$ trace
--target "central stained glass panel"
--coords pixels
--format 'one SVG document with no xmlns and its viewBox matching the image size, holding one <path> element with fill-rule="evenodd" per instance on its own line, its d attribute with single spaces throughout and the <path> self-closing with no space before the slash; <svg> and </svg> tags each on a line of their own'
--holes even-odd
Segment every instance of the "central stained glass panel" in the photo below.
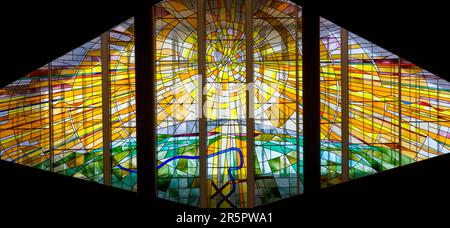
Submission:
<svg viewBox="0 0 450 228">
<path fill-rule="evenodd" d="M 288 1 L 252 1 L 253 8 L 247 9 L 245 0 L 223 0 L 205 1 L 204 24 L 200 24 L 197 1 L 189 0 L 163 1 L 155 7 L 156 35 L 157 109 L 158 139 L 157 145 L 158 197 L 197 206 L 200 202 L 200 178 L 207 179 L 208 207 L 248 207 L 248 197 L 254 197 L 257 205 L 288 197 L 300 192 L 300 142 L 300 104 L 301 68 L 300 7 Z M 247 102 L 246 93 L 249 83 L 246 73 L 249 56 L 253 57 L 254 105 L 248 108 L 254 109 L 255 128 L 254 151 L 247 151 Z M 203 91 L 206 97 L 203 108 L 206 119 L 207 136 L 204 140 L 199 137 L 199 93 L 198 52 L 199 48 L 205 48 L 205 83 Z M 199 175 L 199 146 L 201 139 L 206 141 L 207 173 L 206 178 Z M 248 156 L 251 152 L 255 159 L 255 186 L 248 186 Z M 200 47 L 197 32 L 200 26 L 204 26 L 205 32 L 204 47 Z M 253 31 L 246 31 L 246 14 L 250 9 Z M 253 49 L 251 53 L 247 53 L 247 41 L 246 34 L 252 34 Z M 255 196 L 247 195 L 250 187 L 255 189 Z"/>
</svg>

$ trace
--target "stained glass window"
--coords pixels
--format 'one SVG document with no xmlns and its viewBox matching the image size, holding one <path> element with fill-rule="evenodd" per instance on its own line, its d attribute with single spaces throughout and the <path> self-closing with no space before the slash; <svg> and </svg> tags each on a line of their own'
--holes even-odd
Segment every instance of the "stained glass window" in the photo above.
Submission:
<svg viewBox="0 0 450 228">
<path fill-rule="evenodd" d="M 102 183 L 105 172 L 112 172 L 104 169 L 104 143 L 111 143 L 113 160 L 112 164 L 114 175 L 113 185 L 119 187 L 130 190 L 136 190 L 135 131 L 134 94 L 134 22 L 130 19 L 104 34 L 109 34 L 110 38 L 107 45 L 102 45 L 101 36 L 97 37 L 0 90 L 1 134 L 0 143 L 1 159 L 74 177 Z M 112 142 L 104 142 L 104 133 L 103 125 L 108 122 L 112 123 L 109 129 L 112 136 Z M 103 115 L 103 109 L 111 107 L 109 120 L 105 122 Z M 102 98 L 102 93 L 108 93 L 112 104 L 105 104 Z M 109 48 L 110 60 L 106 59 L 102 55 L 102 48 Z M 104 85 L 101 78 L 105 75 L 110 77 L 111 84 Z M 102 65 L 110 66 L 110 72 L 102 72 Z"/>
<path fill-rule="evenodd" d="M 353 179 L 418 161 L 449 152 L 446 142 L 448 129 L 446 112 L 449 102 L 448 82 L 380 47 L 373 43 L 350 32 L 346 41 L 348 45 L 348 72 L 344 75 L 341 71 L 341 35 L 342 28 L 326 20 L 321 18 L 321 116 L 322 147 L 321 151 L 322 185 L 327 186 L 342 182 L 342 161 L 346 158 L 342 157 L 342 139 L 348 137 L 349 141 L 348 154 L 349 167 L 348 178 Z M 348 135 L 342 135 L 342 129 L 340 125 L 342 110 L 347 109 L 349 114 L 348 122 L 349 126 Z M 343 107 L 341 92 L 343 77 L 347 77 L 348 83 L 348 107 Z"/>
<path fill-rule="evenodd" d="M 203 6 L 197 0 L 166 0 L 153 7 L 154 23 L 154 50 L 155 65 L 156 129 L 155 167 L 157 171 L 157 197 L 199 207 L 206 194 L 208 207 L 245 207 L 263 204 L 295 195 L 303 192 L 302 105 L 302 8 L 287 0 L 207 0 Z M 135 48 L 134 19 L 132 18 L 1 89 L 0 94 L 0 159 L 137 192 L 136 119 Z M 320 22 L 320 98 L 321 182 L 324 187 L 425 159 L 449 152 L 450 83 L 414 64 L 321 17 Z M 254 137 L 249 137 L 248 128 L 254 119 Z M 200 175 L 200 164 L 206 164 L 206 175 Z M 201 127 L 206 126 L 206 135 L 200 136 Z M 198 30 L 205 32 L 205 36 L 198 37 Z M 199 147 L 206 144 L 206 151 L 200 151 Z M 201 101 L 203 86 L 206 99 Z M 254 95 L 247 90 L 254 85 Z M 200 118 L 202 107 L 206 118 Z M 254 157 L 254 166 L 248 162 Z M 207 156 L 200 161 L 200 154 Z M 204 50 L 205 56 L 199 56 Z"/>
</svg>

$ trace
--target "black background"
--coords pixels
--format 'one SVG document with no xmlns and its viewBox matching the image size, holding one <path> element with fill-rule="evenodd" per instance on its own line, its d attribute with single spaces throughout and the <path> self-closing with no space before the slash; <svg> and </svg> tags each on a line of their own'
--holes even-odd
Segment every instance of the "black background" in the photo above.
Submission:
<svg viewBox="0 0 450 228">
<path fill-rule="evenodd" d="M 88 1 L 58 2 L 45 0 L 30 2 L 13 1 L 7 4 L 1 3 L 1 36 L 2 70 L 0 78 L 0 86 L 4 85 L 77 47 L 123 21 L 133 16 L 137 9 L 145 4 L 136 0 L 119 1 Z M 326 18 L 443 78 L 450 79 L 448 53 L 450 53 L 448 31 L 450 18 L 448 10 L 443 1 L 394 1 L 364 1 L 303 1 Z M 383 191 L 368 189 L 349 202 L 344 200 L 334 202 L 327 206 L 322 202 L 310 202 L 298 207 L 336 207 L 331 210 L 316 211 L 321 214 L 345 212 L 358 213 L 358 208 L 388 208 L 394 206 L 420 207 L 445 206 L 449 207 L 449 184 L 450 176 L 448 156 L 438 161 L 421 167 L 419 174 L 412 171 L 394 171 L 390 174 L 398 178 L 382 179 L 372 179 L 379 185 L 383 185 L 387 190 Z M 75 181 L 70 202 L 60 202 L 65 197 L 64 193 L 46 193 L 52 189 L 38 190 L 46 185 L 65 185 L 72 180 L 55 179 L 43 181 L 45 175 L 39 174 L 32 177 L 21 177 L 21 172 L 26 173 L 30 170 L 13 169 L 9 165 L 1 174 L 0 179 L 3 183 L 0 188 L 0 196 L 5 207 L 22 207 L 26 206 L 68 208 L 76 201 L 89 208 L 98 206 L 94 199 L 87 197 L 90 193 L 83 191 L 84 185 Z M 303 203 L 300 198 L 285 204 L 278 204 L 275 213 L 276 222 L 290 222 L 292 214 L 297 213 L 301 209 L 285 212 L 283 208 Z M 163 213 L 153 212 L 148 214 L 150 219 L 158 220 L 157 216 L 167 217 L 171 222 L 175 219 L 169 210 Z M 401 217 L 397 213 L 391 214 L 384 211 L 378 211 L 377 216 L 379 221 L 384 215 Z M 389 192 L 389 186 L 394 186 L 394 191 L 399 197 L 393 197 Z M 33 196 L 45 198 L 47 203 L 32 200 Z M 27 193 L 30 200 L 14 200 Z M 115 207 L 112 202 L 109 207 L 114 210 L 123 211 L 122 207 Z M 344 195 L 335 194 L 331 196 L 337 198 L 346 196 L 344 191 Z M 339 210 L 345 207 L 353 207 L 353 210 Z M 116 198 L 115 192 L 106 197 Z M 429 200 L 417 200 L 422 197 L 432 198 Z M 130 203 L 129 208 L 133 208 L 138 204 Z M 406 197 L 401 197 L 402 192 L 407 192 Z M 164 202 L 158 202 L 158 206 L 163 207 Z M 14 186 L 22 189 L 20 191 L 14 190 Z M 103 191 L 96 186 L 94 191 Z M 405 183 L 399 184 L 400 177 Z M 367 186 L 364 181 L 359 185 Z M 17 176 L 10 177 L 9 172 Z M 108 201 L 102 198 L 99 202 Z M 24 185 L 24 181 L 30 184 Z"/>
</svg>

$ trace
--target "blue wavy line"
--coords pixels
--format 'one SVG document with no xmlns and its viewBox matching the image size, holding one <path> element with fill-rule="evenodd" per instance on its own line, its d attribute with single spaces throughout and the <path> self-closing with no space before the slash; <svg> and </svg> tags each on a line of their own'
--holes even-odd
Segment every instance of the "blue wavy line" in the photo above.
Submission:
<svg viewBox="0 0 450 228">
<path fill-rule="evenodd" d="M 232 170 L 238 170 L 242 168 L 243 166 L 243 157 L 244 157 L 242 152 L 239 148 L 233 147 L 214 153 L 208 155 L 207 158 L 210 158 L 216 156 L 233 151 L 237 151 L 239 154 L 240 158 L 240 162 L 239 166 L 235 167 L 229 167 L 228 170 L 228 176 L 232 183 L 232 188 L 230 192 L 226 195 L 217 203 L 217 207 L 221 207 L 219 206 L 234 193 L 236 188 L 236 181 L 233 176 L 232 174 Z M 199 156 L 193 156 L 180 155 L 169 158 L 157 166 L 157 170 L 163 167 L 168 163 L 174 160 L 181 159 L 198 159 L 201 157 Z M 119 164 L 116 165 L 122 170 L 126 171 L 130 173 L 137 173 L 137 170 L 134 170 L 126 168 Z"/>
<path fill-rule="evenodd" d="M 122 170 L 126 171 L 130 173 L 137 173 L 137 170 L 134 170 L 126 168 L 119 164 L 116 165 Z"/>
<path fill-rule="evenodd" d="M 164 162 L 157 166 L 157 169 L 159 169 L 166 165 L 167 163 L 177 159 L 198 159 L 201 157 L 197 156 L 192 156 L 178 155 L 180 156 L 175 156 L 168 159 L 164 161 Z"/>
<path fill-rule="evenodd" d="M 243 154 L 242 152 L 239 148 L 233 147 L 214 153 L 208 155 L 207 158 L 209 158 L 233 151 L 237 151 L 239 154 L 240 158 L 240 162 L 239 166 L 235 167 L 229 167 L 228 170 L 228 174 L 229 178 L 232 182 L 232 188 L 230 192 L 225 196 L 217 203 L 217 207 L 221 207 L 219 206 L 234 193 L 236 188 L 236 182 L 231 172 L 233 170 L 238 170 L 242 168 L 243 166 Z M 199 156 L 194 156 L 178 155 L 180 156 L 175 156 L 168 159 L 163 162 L 159 165 L 158 164 L 157 169 L 159 169 L 166 165 L 167 163 L 177 159 L 198 159 L 201 157 Z"/>
</svg>

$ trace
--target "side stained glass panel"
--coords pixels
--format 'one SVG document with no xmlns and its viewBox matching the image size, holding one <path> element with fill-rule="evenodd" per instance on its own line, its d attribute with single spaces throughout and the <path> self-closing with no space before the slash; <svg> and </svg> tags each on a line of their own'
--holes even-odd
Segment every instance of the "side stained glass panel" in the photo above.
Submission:
<svg viewBox="0 0 450 228">
<path fill-rule="evenodd" d="M 320 18 L 320 61 L 321 67 L 320 76 L 321 102 L 320 106 L 321 120 L 321 179 L 322 187 L 330 186 L 342 182 L 342 150 L 341 146 L 342 141 L 341 118 L 342 112 L 341 99 L 341 33 L 341 28 L 338 26 L 323 18 Z"/>
<path fill-rule="evenodd" d="M 111 99 L 110 97 L 111 106 L 112 168 L 112 184 L 113 186 L 129 190 L 137 191 L 137 172 L 136 149 L 136 117 L 135 94 L 135 51 L 134 28 L 134 19 L 132 18 L 110 30 L 109 48 L 110 60 L 110 89 Z"/>
<path fill-rule="evenodd" d="M 57 173 L 102 183 L 103 174 L 102 125 L 102 85 L 101 62 L 101 39 L 98 37 L 57 59 L 52 62 L 52 80 L 51 84 L 53 92 L 53 114 L 52 119 L 53 133 L 54 171 Z"/>
<path fill-rule="evenodd" d="M 198 112 L 199 104 L 198 86 L 197 39 L 197 0 L 168 0 L 154 6 L 156 33 L 156 51 L 155 55 L 156 65 L 157 135 L 157 185 L 158 197 L 195 206 L 199 206 L 199 154 L 198 150 L 199 142 Z"/>
<path fill-rule="evenodd" d="M 298 111 L 297 104 L 300 96 L 297 94 L 298 74 L 295 70 L 300 70 L 296 64 L 298 52 L 296 51 L 297 45 L 297 27 L 300 22 L 298 6 L 288 1 L 277 0 L 273 1 L 262 0 L 255 2 L 253 15 L 254 65 L 254 71 L 256 95 L 255 102 L 255 152 L 256 204 L 259 205 L 298 194 L 297 183 L 297 173 L 299 145 L 297 139 L 299 135 L 298 129 L 299 121 L 297 117 Z"/>
<path fill-rule="evenodd" d="M 1 159 L 87 180 L 103 183 L 103 162 L 102 75 L 102 65 L 110 64 L 111 84 L 105 88 L 111 88 L 111 125 L 113 153 L 113 186 L 136 191 L 135 124 L 134 99 L 134 21 L 131 19 L 110 30 L 109 50 L 111 58 L 110 62 L 102 62 L 102 48 L 100 36 L 73 50 L 0 90 L 0 137 Z"/>
<path fill-rule="evenodd" d="M 9 161 L 15 163 L 38 168 L 46 170 L 50 170 L 50 148 L 49 125 L 49 69 L 47 64 L 37 70 L 3 88 L 0 89 L 0 156 L 1 160 Z"/>
<path fill-rule="evenodd" d="M 447 141 L 450 136 L 446 134 L 449 130 L 447 110 L 450 106 L 450 83 L 443 79 L 419 67 L 352 33 L 349 33 L 348 48 L 349 114 L 349 178 L 353 179 L 450 152 Z M 340 41 L 339 32 L 341 28 L 322 18 L 321 23 L 321 93 L 322 181 L 322 185 L 327 186 L 342 182 L 340 177 L 342 170 L 340 124 L 341 104 L 340 89 L 342 82 L 340 75 Z M 330 122 L 332 126 L 326 125 Z"/>
</svg>

